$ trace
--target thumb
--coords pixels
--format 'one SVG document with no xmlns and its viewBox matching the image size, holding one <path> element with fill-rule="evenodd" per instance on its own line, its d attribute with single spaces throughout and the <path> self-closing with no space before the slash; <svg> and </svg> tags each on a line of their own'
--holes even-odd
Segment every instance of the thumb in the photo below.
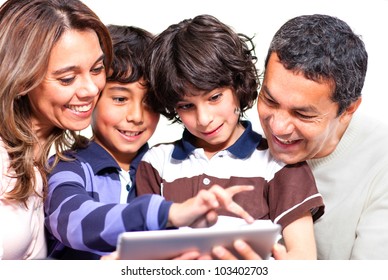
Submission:
<svg viewBox="0 0 388 280">
<path fill-rule="evenodd" d="M 277 260 L 283 260 L 287 259 L 287 252 L 286 247 L 278 243 L 276 243 L 273 247 L 272 251 L 274 259 Z"/>
</svg>

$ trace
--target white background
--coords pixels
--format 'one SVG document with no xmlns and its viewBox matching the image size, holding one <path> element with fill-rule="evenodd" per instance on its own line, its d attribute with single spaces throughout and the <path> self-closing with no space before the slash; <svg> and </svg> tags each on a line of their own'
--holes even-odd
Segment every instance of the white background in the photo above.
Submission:
<svg viewBox="0 0 388 280">
<path fill-rule="evenodd" d="M 245 33 L 251 36 L 255 34 L 256 50 L 259 61 L 258 67 L 261 69 L 268 45 L 275 31 L 289 18 L 302 14 L 323 13 L 339 17 L 347 22 L 354 30 L 363 37 L 369 56 L 369 63 L 367 77 L 363 92 L 363 102 L 360 109 L 388 122 L 387 93 L 386 84 L 388 80 L 388 72 L 385 68 L 388 64 L 388 30 L 388 0 L 265 0 L 191 0 L 187 1 L 169 0 L 83 0 L 87 5 L 95 11 L 105 24 L 116 24 L 135 25 L 149 30 L 154 33 L 159 33 L 169 25 L 190 17 L 205 13 L 212 14 L 239 32 Z M 349 278 L 356 277 L 367 278 L 376 273 L 382 272 L 387 265 L 387 261 L 361 262 L 334 261 L 330 262 L 313 262 L 303 261 L 252 263 L 248 261 L 239 263 L 233 262 L 184 262 L 138 261 L 130 264 L 135 266 L 158 267 L 173 265 L 213 268 L 214 265 L 233 266 L 237 264 L 254 266 L 261 265 L 270 266 L 270 279 L 283 279 L 288 278 L 310 279 Z M 110 262 L 98 262 L 86 261 L 81 263 L 75 261 L 67 263 L 59 262 L 24 262 L 20 271 L 21 262 L 3 261 L 0 265 L 0 271 L 5 275 L 19 274 L 20 277 L 30 277 L 35 274 L 41 279 L 52 279 L 53 275 L 85 277 L 94 277 L 98 279 L 125 279 L 120 274 L 121 269 L 130 263 L 124 261 Z M 167 126 L 166 122 L 162 119 L 158 128 L 152 139 L 151 144 L 180 137 L 179 125 Z M 256 107 L 249 112 L 249 117 L 259 130 Z M 181 279 L 181 277 L 165 277 L 137 276 L 130 279 Z M 242 278 L 237 276 L 223 276 L 223 279 L 231 279 Z M 186 279 L 209 279 L 192 276 Z M 257 279 L 257 276 L 251 277 L 247 276 L 243 279 Z M 5 1 L 0 0 L 0 5 Z"/>
<path fill-rule="evenodd" d="M 347 22 L 354 31 L 361 36 L 365 43 L 369 58 L 368 70 L 363 93 L 363 101 L 359 111 L 366 111 L 372 114 L 388 123 L 388 109 L 386 105 L 388 92 L 386 85 L 388 78 L 388 72 L 386 68 L 388 64 L 388 0 L 282 0 L 198 0 L 194 1 L 164 0 L 111 0 L 107 1 L 85 0 L 83 2 L 96 12 L 105 24 L 133 25 L 146 29 L 155 34 L 160 33 L 170 25 L 187 18 L 191 18 L 203 13 L 212 14 L 238 32 L 254 37 L 258 62 L 257 67 L 263 71 L 263 62 L 272 36 L 283 23 L 292 17 L 304 14 L 320 13 L 336 16 Z M 174 140 L 181 137 L 181 127 L 178 123 L 171 125 L 162 117 L 154 136 L 151 139 L 150 144 Z M 255 129 L 261 132 L 255 105 L 248 113 L 248 117 L 252 122 Z"/>
</svg>

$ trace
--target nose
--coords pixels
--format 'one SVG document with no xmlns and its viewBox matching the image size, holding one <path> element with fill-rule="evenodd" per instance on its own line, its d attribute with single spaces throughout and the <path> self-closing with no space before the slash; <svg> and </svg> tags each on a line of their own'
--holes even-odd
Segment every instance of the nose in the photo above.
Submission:
<svg viewBox="0 0 388 280">
<path fill-rule="evenodd" d="M 89 75 L 82 79 L 77 95 L 80 97 L 85 97 L 83 98 L 90 97 L 94 97 L 98 95 L 102 89 L 105 84 L 99 86 L 99 84 Z"/>
<path fill-rule="evenodd" d="M 210 110 L 205 106 L 198 106 L 197 109 L 197 124 L 200 126 L 205 127 L 209 125 L 212 121 L 212 115 Z"/>
<path fill-rule="evenodd" d="M 142 124 L 144 120 L 143 118 L 144 110 L 144 105 L 142 104 L 130 104 L 128 108 L 127 114 L 126 118 L 128 122 L 132 122 L 138 124 Z"/>
<path fill-rule="evenodd" d="M 271 112 L 273 113 L 266 118 L 268 118 L 268 122 L 272 131 L 273 134 L 278 135 L 285 135 L 290 134 L 292 133 L 294 129 L 294 125 L 293 125 L 291 116 L 287 113 L 282 111 L 283 110 L 277 110 L 273 112 Z"/>
</svg>

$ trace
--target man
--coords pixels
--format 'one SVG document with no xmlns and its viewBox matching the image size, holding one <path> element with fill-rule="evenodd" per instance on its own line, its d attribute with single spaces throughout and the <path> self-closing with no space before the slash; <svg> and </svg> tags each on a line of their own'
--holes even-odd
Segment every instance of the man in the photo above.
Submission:
<svg viewBox="0 0 388 280">
<path fill-rule="evenodd" d="M 318 189 L 323 196 L 325 205 L 325 213 L 314 225 L 318 254 L 318 259 L 388 259 L 388 146 L 386 142 L 388 138 L 388 128 L 379 122 L 362 115 L 357 110 L 361 102 L 361 93 L 366 73 L 368 56 L 363 42 L 350 28 L 345 22 L 334 17 L 323 15 L 307 15 L 294 18 L 285 23 L 275 35 L 271 43 L 265 63 L 266 70 L 258 101 L 258 109 L 261 125 L 268 140 L 269 147 L 275 158 L 289 164 L 307 160 L 312 169 Z M 244 242 L 238 241 L 235 245 L 236 249 L 248 259 L 260 258 Z M 222 259 L 235 258 L 223 248 L 218 247 L 214 249 L 215 255 Z M 273 248 L 278 253 L 284 251 L 283 247 L 277 245 Z"/>
</svg>

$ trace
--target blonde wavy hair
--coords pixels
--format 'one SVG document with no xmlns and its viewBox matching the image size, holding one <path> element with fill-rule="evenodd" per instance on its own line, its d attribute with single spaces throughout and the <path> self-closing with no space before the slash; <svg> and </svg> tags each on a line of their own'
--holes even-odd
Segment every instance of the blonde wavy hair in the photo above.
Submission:
<svg viewBox="0 0 388 280">
<path fill-rule="evenodd" d="M 40 151 L 38 158 L 34 158 L 34 149 L 38 145 L 38 140 L 32 128 L 31 121 L 31 106 L 27 94 L 41 83 L 46 74 L 51 50 L 64 32 L 70 29 L 81 30 L 94 30 L 98 36 L 105 58 L 104 63 L 107 70 L 109 68 L 112 58 L 112 45 L 108 30 L 95 13 L 79 0 L 8 0 L 0 8 L 0 124 L 0 135 L 10 158 L 10 167 L 15 172 L 16 184 L 14 188 L 6 194 L 7 198 L 16 200 L 25 203 L 29 197 L 35 193 L 35 185 L 36 181 L 34 167 L 38 168 L 42 176 L 45 190 L 47 183 L 46 175 L 49 170 L 48 159 L 49 153 L 52 147 L 56 150 L 56 155 L 53 166 L 60 159 L 65 159 L 63 152 L 79 139 L 76 132 L 56 127 L 44 144 L 39 147 Z"/>
</svg>

